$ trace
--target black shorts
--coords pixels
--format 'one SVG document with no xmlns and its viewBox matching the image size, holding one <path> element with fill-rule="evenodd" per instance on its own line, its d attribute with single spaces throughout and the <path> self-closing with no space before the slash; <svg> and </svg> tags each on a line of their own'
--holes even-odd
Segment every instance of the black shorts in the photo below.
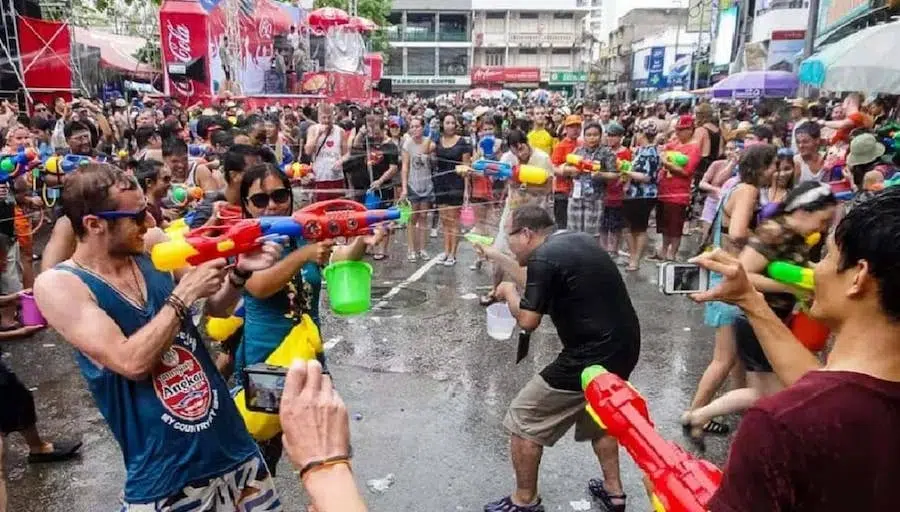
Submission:
<svg viewBox="0 0 900 512">
<path fill-rule="evenodd" d="M 647 231 L 650 215 L 657 202 L 656 198 L 643 198 L 625 199 L 623 206 L 623 215 L 629 230 L 635 233 L 642 233 Z"/>
<path fill-rule="evenodd" d="M 9 368 L 0 361 L 0 432 L 4 435 L 14 432 L 22 431 L 36 424 L 36 414 L 32 394 Z"/>
<path fill-rule="evenodd" d="M 441 206 L 458 207 L 463 205 L 464 201 L 463 192 L 458 190 L 435 190 L 435 205 Z"/>
<path fill-rule="evenodd" d="M 739 314 L 735 318 L 733 325 L 738 356 L 747 371 L 760 372 L 773 372 L 773 369 L 767 358 L 749 321 L 743 314 Z M 789 316 L 791 312 L 790 310 L 785 311 L 773 310 L 783 323 Z"/>
</svg>

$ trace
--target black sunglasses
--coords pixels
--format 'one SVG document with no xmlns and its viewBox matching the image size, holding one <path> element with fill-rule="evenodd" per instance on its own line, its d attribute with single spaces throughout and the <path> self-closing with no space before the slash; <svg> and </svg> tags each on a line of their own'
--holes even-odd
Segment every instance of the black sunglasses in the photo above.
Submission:
<svg viewBox="0 0 900 512">
<path fill-rule="evenodd" d="M 146 206 L 139 210 L 123 210 L 103 211 L 95 213 L 96 216 L 102 219 L 109 220 L 115 220 L 123 218 L 128 218 L 133 219 L 136 223 L 141 224 L 145 222 L 148 214 L 148 210 Z"/>
<path fill-rule="evenodd" d="M 264 208 L 268 205 L 270 201 L 279 204 L 287 203 L 291 198 L 291 192 L 288 188 L 275 189 L 270 193 L 261 192 L 252 195 L 247 199 L 252 205 L 258 208 Z"/>
</svg>

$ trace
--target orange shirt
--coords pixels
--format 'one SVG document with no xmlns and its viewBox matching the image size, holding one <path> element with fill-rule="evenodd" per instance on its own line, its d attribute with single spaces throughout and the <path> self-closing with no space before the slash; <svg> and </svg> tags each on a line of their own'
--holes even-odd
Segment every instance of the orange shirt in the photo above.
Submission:
<svg viewBox="0 0 900 512">
<path fill-rule="evenodd" d="M 551 157 L 551 163 L 557 167 L 565 163 L 567 155 L 574 152 L 581 144 L 577 139 L 564 138 L 557 143 L 553 150 Z M 572 190 L 572 182 L 571 178 L 563 177 L 555 177 L 553 183 L 553 193 L 570 194 Z"/>
</svg>

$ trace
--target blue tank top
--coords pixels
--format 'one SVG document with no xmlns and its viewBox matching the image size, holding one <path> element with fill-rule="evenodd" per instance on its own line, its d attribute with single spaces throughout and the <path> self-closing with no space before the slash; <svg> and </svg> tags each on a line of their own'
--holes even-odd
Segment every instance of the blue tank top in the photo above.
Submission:
<svg viewBox="0 0 900 512">
<path fill-rule="evenodd" d="M 302 268 L 299 276 L 295 276 L 292 283 L 268 298 L 262 299 L 256 298 L 245 292 L 244 297 L 245 323 L 243 339 L 235 355 L 235 376 L 239 383 L 243 384 L 243 374 L 241 370 L 246 366 L 265 361 L 268 356 L 278 347 L 291 330 L 300 320 L 299 311 L 294 311 L 292 306 L 299 301 L 304 301 L 299 306 L 302 312 L 309 314 L 316 325 L 320 326 L 319 309 L 322 282 L 321 269 L 313 262 L 308 262 Z M 302 247 L 306 241 L 299 240 L 296 247 Z M 286 257 L 286 250 L 282 257 Z"/>
<path fill-rule="evenodd" d="M 257 447 L 248 433 L 226 386 L 191 320 L 186 318 L 172 345 L 162 356 L 159 364 L 150 377 L 139 381 L 130 380 L 105 368 L 101 368 L 80 352 L 76 352 L 76 360 L 97 405 L 107 422 L 122 451 L 127 474 L 124 496 L 127 503 L 147 503 L 173 495 L 190 483 L 209 479 L 226 473 L 259 453 Z M 99 304 L 126 336 L 131 336 L 150 321 L 161 309 L 175 286 L 171 276 L 156 270 L 146 255 L 134 258 L 146 283 L 148 303 L 141 309 L 100 277 L 85 269 L 63 263 L 56 268 L 75 274 L 87 285 Z"/>
</svg>

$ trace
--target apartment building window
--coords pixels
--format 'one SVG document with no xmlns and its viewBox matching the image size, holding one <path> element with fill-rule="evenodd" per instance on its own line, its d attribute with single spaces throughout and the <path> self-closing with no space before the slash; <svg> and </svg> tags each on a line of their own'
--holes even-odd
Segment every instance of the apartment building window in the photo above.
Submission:
<svg viewBox="0 0 900 512">
<path fill-rule="evenodd" d="M 553 18 L 550 25 L 550 32 L 557 33 L 571 33 L 574 29 L 574 13 L 570 12 L 558 12 L 553 14 Z"/>
<path fill-rule="evenodd" d="M 405 40 L 414 42 L 435 41 L 435 15 L 427 13 L 407 13 L 407 23 L 406 27 Z"/>
<path fill-rule="evenodd" d="M 439 48 L 439 75 L 460 76 L 468 75 L 468 49 L 464 48 Z"/>
<path fill-rule="evenodd" d="M 540 58 L 537 49 L 521 48 L 518 52 L 518 58 L 515 64 L 516 66 L 531 67 L 540 67 Z"/>
<path fill-rule="evenodd" d="M 506 32 L 506 12 L 502 11 L 487 11 L 485 18 L 485 33 L 502 34 Z"/>
<path fill-rule="evenodd" d="M 407 48 L 407 74 L 414 76 L 433 76 L 435 73 L 435 48 Z"/>
<path fill-rule="evenodd" d="M 552 68 L 571 68 L 573 64 L 572 59 L 572 53 L 570 49 L 562 48 L 564 49 L 553 49 L 551 52 L 549 66 Z"/>
<path fill-rule="evenodd" d="M 388 56 L 384 74 L 389 75 L 394 75 L 396 76 L 403 75 L 403 48 L 390 47 L 388 51 Z"/>
<path fill-rule="evenodd" d="M 505 66 L 505 49 L 490 49 L 485 52 L 485 57 L 484 64 L 487 66 Z"/>
<path fill-rule="evenodd" d="M 511 32 L 532 33 L 538 32 L 539 20 L 539 15 L 535 12 L 521 12 L 519 15 L 517 27 L 511 27 Z"/>
<path fill-rule="evenodd" d="M 468 41 L 468 17 L 464 14 L 447 14 L 441 13 L 438 34 L 440 41 Z"/>
<path fill-rule="evenodd" d="M 403 34 L 402 31 L 402 12 L 398 11 L 392 11 L 388 16 L 386 20 L 387 22 L 385 28 L 386 35 L 389 41 L 402 41 Z"/>
</svg>

